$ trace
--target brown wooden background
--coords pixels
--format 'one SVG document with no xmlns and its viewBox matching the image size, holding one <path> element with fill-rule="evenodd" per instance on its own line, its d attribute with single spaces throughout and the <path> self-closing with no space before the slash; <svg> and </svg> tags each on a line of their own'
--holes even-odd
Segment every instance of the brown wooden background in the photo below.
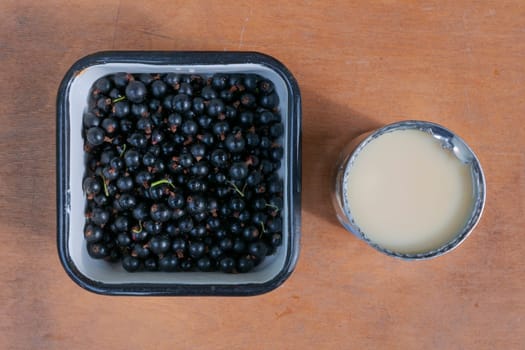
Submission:
<svg viewBox="0 0 525 350">
<path fill-rule="evenodd" d="M 517 349 L 525 345 L 525 124 L 525 3 L 521 1 L 256 1 L 100 1 L 0 1 L 0 349 L 122 349 L 126 348 L 229 349 L 347 349 L 351 348 Z M 139 298 L 98 296 L 82 290 L 69 279 L 61 267 L 56 253 L 55 184 L 55 95 L 62 76 L 74 61 L 89 53 L 105 49 L 176 50 L 258 50 L 277 57 L 293 72 L 301 87 L 303 99 L 303 192 L 302 251 L 295 274 L 279 289 L 269 294 L 248 298 Z M 329 170 L 341 145 L 364 130 L 409 117 L 439 122 L 461 134 L 477 152 L 486 172 L 488 191 L 486 211 L 476 231 L 459 249 L 444 257 L 427 262 L 407 263 L 380 255 L 347 233 L 334 219 L 327 192 Z"/>
</svg>

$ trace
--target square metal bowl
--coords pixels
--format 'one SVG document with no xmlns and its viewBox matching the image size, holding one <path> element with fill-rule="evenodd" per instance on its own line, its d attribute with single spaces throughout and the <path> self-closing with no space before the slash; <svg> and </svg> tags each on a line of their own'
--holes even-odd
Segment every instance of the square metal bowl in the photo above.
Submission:
<svg viewBox="0 0 525 350">
<path fill-rule="evenodd" d="M 179 52 L 117 51 L 95 53 L 79 60 L 68 70 L 59 88 L 57 99 L 57 239 L 59 257 L 68 275 L 83 288 L 96 293 L 111 295 L 223 295 L 228 296 L 261 294 L 273 290 L 284 282 L 292 272 L 296 264 L 299 252 L 301 201 L 301 100 L 298 85 L 291 73 L 278 61 L 267 55 L 251 52 Z M 284 185 L 282 218 L 283 222 L 283 242 L 274 255 L 268 257 L 251 272 L 240 274 L 226 274 L 219 272 L 146 272 L 127 273 L 120 265 L 90 258 L 87 253 L 83 235 L 86 199 L 82 189 L 82 182 L 85 172 L 83 140 L 81 133 L 83 113 L 87 107 L 89 91 L 93 83 L 99 78 L 117 72 L 140 73 L 167 73 L 172 72 L 197 74 L 208 76 L 214 73 L 254 73 L 273 81 L 280 100 L 280 110 L 285 129 L 282 143 L 285 151 L 281 173 Z"/>
</svg>

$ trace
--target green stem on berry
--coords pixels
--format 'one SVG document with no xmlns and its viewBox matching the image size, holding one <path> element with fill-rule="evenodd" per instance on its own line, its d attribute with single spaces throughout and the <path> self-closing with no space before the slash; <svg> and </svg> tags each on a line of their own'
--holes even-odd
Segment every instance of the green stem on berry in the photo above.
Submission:
<svg viewBox="0 0 525 350">
<path fill-rule="evenodd" d="M 109 197 L 109 193 L 105 177 L 102 175 L 100 175 L 103 181 L 103 183 L 104 193 L 106 197 Z"/>
<path fill-rule="evenodd" d="M 127 146 L 127 144 L 124 144 L 122 147 L 121 151 L 119 155 L 120 158 L 122 158 L 126 150 Z"/>
<path fill-rule="evenodd" d="M 240 190 L 234 183 L 230 181 L 226 181 L 227 183 L 231 185 L 236 192 L 242 197 L 244 197 L 244 195 L 243 191 Z"/>
<path fill-rule="evenodd" d="M 275 205 L 269 203 L 265 203 L 265 206 L 272 208 L 277 211 L 280 210 L 278 209 L 280 208 Z"/>
<path fill-rule="evenodd" d="M 119 102 L 125 100 L 126 98 L 126 96 L 121 96 L 117 98 L 112 100 L 113 103 Z"/>
<path fill-rule="evenodd" d="M 142 222 L 140 220 L 139 222 L 139 227 L 138 231 L 137 229 L 132 229 L 132 232 L 136 234 L 142 232 L 143 228 L 142 226 Z"/>
<path fill-rule="evenodd" d="M 153 188 L 162 184 L 168 184 L 170 187 L 175 188 L 175 187 L 172 182 L 168 179 L 163 179 L 156 181 L 152 183 L 151 183 L 150 187 Z"/>
<path fill-rule="evenodd" d="M 265 226 L 264 227 L 264 222 L 262 221 L 260 222 L 261 226 L 261 229 L 263 233 L 266 233 Z"/>
</svg>

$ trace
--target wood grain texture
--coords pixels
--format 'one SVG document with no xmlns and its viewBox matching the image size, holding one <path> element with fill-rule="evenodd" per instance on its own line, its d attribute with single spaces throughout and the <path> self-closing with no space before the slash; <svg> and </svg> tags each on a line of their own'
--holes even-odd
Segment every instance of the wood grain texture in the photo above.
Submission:
<svg viewBox="0 0 525 350">
<path fill-rule="evenodd" d="M 525 3 L 521 1 L 286 1 L 245 2 L 241 1 L 76 1 L 0 1 L 0 239 L 0 349 L 86 349 L 99 348 L 260 349 L 397 349 L 519 349 L 525 344 L 525 267 L 523 250 L 525 239 Z M 59 262 L 56 251 L 55 188 L 55 96 L 60 79 L 74 61 L 91 52 L 109 49 L 204 50 L 257 50 L 277 57 L 293 72 L 301 87 L 303 99 L 303 192 L 302 251 L 296 271 L 282 287 L 264 296 L 245 298 L 145 298 L 97 296 L 81 289 L 68 278 Z M 486 171 L 488 191 L 486 210 L 477 229 L 459 249 L 442 258 L 410 264 L 380 255 L 346 232 L 336 221 L 327 195 L 329 172 L 340 146 L 362 131 L 407 117 L 438 122 L 460 133 L 477 153 Z"/>
</svg>

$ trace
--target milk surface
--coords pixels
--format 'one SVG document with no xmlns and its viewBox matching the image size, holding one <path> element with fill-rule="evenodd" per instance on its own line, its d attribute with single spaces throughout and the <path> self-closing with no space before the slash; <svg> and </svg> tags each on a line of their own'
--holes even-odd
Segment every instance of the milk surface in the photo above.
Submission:
<svg viewBox="0 0 525 350">
<path fill-rule="evenodd" d="M 396 130 L 382 135 L 368 143 L 357 156 L 352 166 L 347 170 L 346 195 L 349 210 L 356 224 L 370 240 L 385 248 L 401 253 L 422 253 L 438 248 L 452 239 L 461 232 L 471 213 L 474 199 L 472 178 L 470 166 L 462 163 L 449 150 L 443 149 L 440 142 L 429 134 L 418 130 Z"/>
</svg>

